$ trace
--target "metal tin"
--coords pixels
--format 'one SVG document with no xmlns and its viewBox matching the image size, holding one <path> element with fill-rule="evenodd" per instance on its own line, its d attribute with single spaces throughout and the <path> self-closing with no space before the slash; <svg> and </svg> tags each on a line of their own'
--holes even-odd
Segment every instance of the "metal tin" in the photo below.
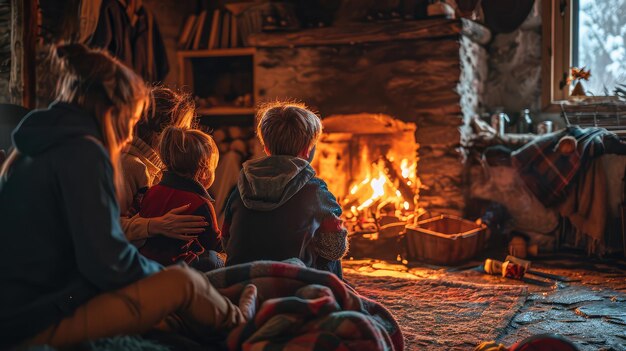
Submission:
<svg viewBox="0 0 626 351">
<path fill-rule="evenodd" d="M 537 126 L 537 130 L 538 134 L 545 134 L 553 132 L 553 122 L 551 121 L 543 121 Z"/>
</svg>

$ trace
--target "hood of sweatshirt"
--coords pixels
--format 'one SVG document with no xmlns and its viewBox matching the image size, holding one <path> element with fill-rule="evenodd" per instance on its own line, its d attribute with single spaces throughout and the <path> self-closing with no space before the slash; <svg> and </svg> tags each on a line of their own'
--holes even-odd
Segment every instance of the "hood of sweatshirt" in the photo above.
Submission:
<svg viewBox="0 0 626 351">
<path fill-rule="evenodd" d="M 240 174 L 238 182 L 238 188 L 244 205 L 249 209 L 265 211 L 269 211 L 279 207 L 286 202 L 308 183 L 307 182 L 315 176 L 315 172 L 308 161 L 297 157 L 289 156 L 270 156 L 262 158 L 246 161 Z"/>
<path fill-rule="evenodd" d="M 14 146 L 20 153 L 31 156 L 38 155 L 56 144 L 66 140 L 83 136 L 91 136 L 101 140 L 101 133 L 98 123 L 95 118 L 88 113 L 73 105 L 59 102 L 55 102 L 46 109 L 38 110 L 33 111 L 27 115 L 13 132 L 12 137 Z"/>
</svg>

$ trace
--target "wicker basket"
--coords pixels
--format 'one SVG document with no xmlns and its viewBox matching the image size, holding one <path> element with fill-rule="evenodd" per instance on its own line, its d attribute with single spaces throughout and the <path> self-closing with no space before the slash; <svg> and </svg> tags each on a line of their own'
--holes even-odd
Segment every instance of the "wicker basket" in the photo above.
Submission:
<svg viewBox="0 0 626 351">
<path fill-rule="evenodd" d="M 440 265 L 454 265 L 473 258 L 481 250 L 485 247 L 486 239 L 486 226 L 477 224 L 471 221 L 449 215 L 441 215 L 435 217 L 420 221 L 414 226 L 407 226 L 406 231 L 407 250 L 409 259 Z"/>
</svg>

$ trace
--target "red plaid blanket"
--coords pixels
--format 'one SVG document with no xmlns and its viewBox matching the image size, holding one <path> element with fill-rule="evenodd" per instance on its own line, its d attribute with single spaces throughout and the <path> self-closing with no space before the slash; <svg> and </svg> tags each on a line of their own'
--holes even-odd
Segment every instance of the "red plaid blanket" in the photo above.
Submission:
<svg viewBox="0 0 626 351">
<path fill-rule="evenodd" d="M 220 292 L 234 301 L 238 301 L 244 287 L 250 283 L 257 286 L 259 299 L 261 304 L 254 319 L 235 329 L 228 335 L 228 346 L 230 350 L 260 351 L 265 350 L 279 351 L 286 350 L 319 351 L 334 350 L 383 350 L 398 351 L 403 350 L 403 339 L 398 324 L 388 310 L 378 303 L 361 296 L 334 275 L 330 273 L 281 262 L 259 261 L 251 263 L 234 266 L 207 273 L 211 282 Z"/>
<path fill-rule="evenodd" d="M 569 127 L 564 130 L 541 137 L 515 151 L 512 155 L 513 165 L 517 168 L 520 175 L 533 194 L 547 207 L 557 205 L 566 198 L 569 186 L 589 160 L 604 153 L 603 137 L 612 133 L 602 128 L 591 128 Z M 563 154 L 554 148 L 563 136 L 573 136 L 577 141 L 577 148 L 575 152 L 568 154 Z"/>
</svg>

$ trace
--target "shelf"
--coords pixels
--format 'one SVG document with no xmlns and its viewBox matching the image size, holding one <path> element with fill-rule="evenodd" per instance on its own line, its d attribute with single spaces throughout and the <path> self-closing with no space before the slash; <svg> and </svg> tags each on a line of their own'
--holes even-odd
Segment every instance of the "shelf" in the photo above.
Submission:
<svg viewBox="0 0 626 351">
<path fill-rule="evenodd" d="M 256 109 L 253 107 L 245 107 L 223 106 L 218 107 L 200 108 L 199 107 L 196 111 L 198 115 L 203 116 L 215 116 L 236 115 L 253 115 L 256 113 Z"/>
<path fill-rule="evenodd" d="M 371 43 L 385 43 L 390 41 L 415 40 L 434 40 L 449 37 L 457 37 L 463 35 L 480 44 L 485 45 L 491 40 L 491 33 L 485 26 L 467 19 L 454 19 L 432 18 L 431 19 L 378 23 L 351 23 L 340 26 L 309 29 L 305 29 L 294 32 L 280 33 L 268 32 L 255 33 L 248 38 L 249 44 L 254 47 L 259 48 L 322 46 L 341 45 L 351 45 Z"/>
<path fill-rule="evenodd" d="M 243 56 L 253 56 L 255 53 L 255 48 L 245 47 L 243 48 L 227 48 L 223 49 L 201 50 L 192 50 L 178 51 L 179 58 L 193 58 L 216 57 Z"/>
</svg>

